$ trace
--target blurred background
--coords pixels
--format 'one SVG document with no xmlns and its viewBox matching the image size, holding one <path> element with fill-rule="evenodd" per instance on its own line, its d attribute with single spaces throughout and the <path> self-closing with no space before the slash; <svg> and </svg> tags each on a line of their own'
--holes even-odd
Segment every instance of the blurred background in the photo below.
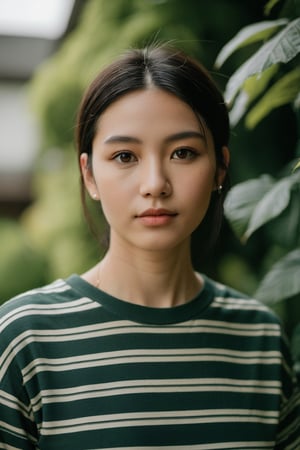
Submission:
<svg viewBox="0 0 300 450">
<path fill-rule="evenodd" d="M 24 291 L 76 272 L 80 273 L 96 262 L 101 254 L 101 248 L 91 235 L 84 221 L 79 198 L 79 180 L 73 134 L 76 112 L 84 89 L 100 68 L 129 47 L 164 41 L 172 42 L 200 60 L 207 67 L 222 91 L 235 70 L 258 49 L 261 42 L 254 42 L 237 49 L 220 68 L 216 68 L 215 61 L 222 48 L 242 29 L 249 25 L 286 17 L 291 20 L 299 16 L 299 1 L 273 1 L 274 6 L 266 12 L 266 1 L 215 0 L 210 2 L 195 0 L 8 0 L 0 0 L 0 287 L 0 303 Z M 294 183 L 293 192 L 294 200 L 287 202 L 287 207 L 279 219 L 260 227 L 245 243 L 227 218 L 216 250 L 209 264 L 201 268 L 205 273 L 253 296 L 268 270 L 284 255 L 300 247 L 299 203 L 299 183 Z M 273 180 L 281 178 L 299 155 L 299 111 L 290 100 L 268 112 L 250 131 L 242 117 L 232 128 L 230 171 L 232 186 L 266 176 Z M 284 299 L 269 303 L 281 315 L 289 335 L 300 323 L 299 287 Z M 103 226 L 101 217 L 97 217 L 100 230 Z M 294 269 L 293 275 L 297 285 L 297 273 Z M 285 214 L 289 221 L 280 222 Z M 297 65 L 300 61 L 293 60 L 291 64 Z"/>
</svg>

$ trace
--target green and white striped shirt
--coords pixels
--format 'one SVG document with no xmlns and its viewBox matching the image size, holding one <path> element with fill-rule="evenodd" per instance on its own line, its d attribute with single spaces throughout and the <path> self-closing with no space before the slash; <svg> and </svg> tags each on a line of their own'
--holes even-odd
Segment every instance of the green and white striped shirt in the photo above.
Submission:
<svg viewBox="0 0 300 450">
<path fill-rule="evenodd" d="M 5 303 L 0 310 L 0 449 L 77 450 L 81 449 L 148 450 L 160 449 L 169 450 L 278 449 L 293 450 L 300 449 L 300 399 L 287 348 L 282 335 L 278 319 L 265 306 L 205 277 L 204 287 L 195 299 L 186 304 L 172 308 L 149 308 L 119 300 L 95 288 L 75 274 L 65 280 L 59 280 L 45 287 L 25 293 Z"/>
</svg>

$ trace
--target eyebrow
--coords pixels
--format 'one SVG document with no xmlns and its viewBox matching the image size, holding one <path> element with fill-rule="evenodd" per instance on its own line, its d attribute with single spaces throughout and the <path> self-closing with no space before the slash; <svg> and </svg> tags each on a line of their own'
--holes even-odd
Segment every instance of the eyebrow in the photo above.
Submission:
<svg viewBox="0 0 300 450">
<path fill-rule="evenodd" d="M 176 133 L 166 137 L 165 142 L 168 143 L 188 138 L 196 138 L 206 141 L 205 136 L 203 133 L 196 131 L 181 131 L 183 132 Z M 104 142 L 105 144 L 116 143 L 136 143 L 140 144 L 143 142 L 138 138 L 133 136 L 119 135 L 114 135 L 107 137 Z"/>
</svg>

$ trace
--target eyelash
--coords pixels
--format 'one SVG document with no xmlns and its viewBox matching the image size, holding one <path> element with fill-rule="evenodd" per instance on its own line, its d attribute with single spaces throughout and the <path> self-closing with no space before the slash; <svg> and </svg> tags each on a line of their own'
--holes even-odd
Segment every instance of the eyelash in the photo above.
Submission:
<svg viewBox="0 0 300 450">
<path fill-rule="evenodd" d="M 175 158 L 172 159 L 185 160 L 192 160 L 196 158 L 199 154 L 196 150 L 187 147 L 184 147 L 177 149 L 171 154 L 173 155 L 177 154 L 177 157 L 179 152 L 184 152 L 186 156 L 188 153 L 188 157 L 183 158 L 179 157 Z"/>
<path fill-rule="evenodd" d="M 131 163 L 136 161 L 137 159 L 134 154 L 129 151 L 122 151 L 114 156 L 113 159 L 121 163 L 122 164 L 126 164 Z M 125 158 L 131 157 L 130 158 L 130 159 L 134 158 L 134 160 L 126 161 L 122 161 L 122 159 L 121 158 L 125 156 Z"/>
<path fill-rule="evenodd" d="M 188 148 L 189 147 L 180 147 L 172 152 L 172 158 L 170 159 L 181 160 L 192 160 L 196 158 L 199 154 L 196 150 Z M 129 164 L 137 161 L 137 157 L 130 151 L 122 151 L 111 158 L 122 164 Z M 181 158 L 178 154 L 184 152 L 185 157 Z M 125 162 L 124 159 L 128 159 Z M 173 157 L 176 155 L 178 157 Z M 121 159 L 124 158 L 123 160 Z"/>
</svg>

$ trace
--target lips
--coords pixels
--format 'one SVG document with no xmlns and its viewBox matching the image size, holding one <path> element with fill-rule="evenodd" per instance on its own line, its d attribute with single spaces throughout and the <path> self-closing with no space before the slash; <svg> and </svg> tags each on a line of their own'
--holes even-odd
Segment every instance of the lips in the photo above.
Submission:
<svg viewBox="0 0 300 450">
<path fill-rule="evenodd" d="M 159 209 L 151 208 L 146 210 L 137 216 L 137 218 L 143 226 L 150 227 L 150 228 L 157 227 L 163 227 L 168 225 L 172 223 L 178 214 L 175 212 L 167 209 L 157 208 Z"/>
<path fill-rule="evenodd" d="M 168 216 L 175 216 L 178 214 L 173 211 L 165 209 L 160 208 L 158 209 L 150 208 L 141 213 L 138 217 L 149 217 Z"/>
</svg>

